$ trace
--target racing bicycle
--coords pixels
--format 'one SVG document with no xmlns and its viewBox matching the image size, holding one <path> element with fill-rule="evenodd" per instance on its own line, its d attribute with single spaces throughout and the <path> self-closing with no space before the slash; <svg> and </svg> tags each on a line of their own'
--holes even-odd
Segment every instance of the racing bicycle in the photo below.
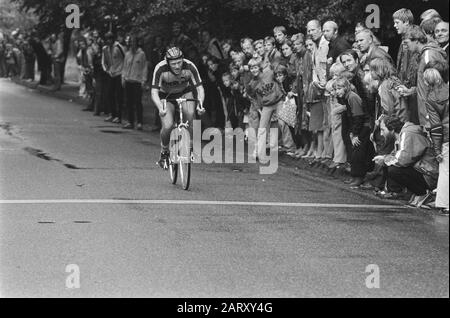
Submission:
<svg viewBox="0 0 450 318">
<path fill-rule="evenodd" d="M 191 145 L 191 137 L 189 131 L 189 121 L 184 122 L 183 115 L 183 106 L 188 102 L 196 102 L 196 110 L 200 113 L 205 111 L 199 100 L 195 99 L 177 98 L 179 99 L 162 99 L 163 109 L 166 109 L 167 102 L 172 102 L 178 104 L 178 120 L 175 120 L 174 128 L 171 133 L 169 148 L 170 150 L 170 155 L 164 166 L 164 170 L 169 170 L 170 179 L 172 184 L 177 184 L 178 174 L 180 175 L 181 183 L 183 189 L 188 190 L 190 185 L 191 171 L 191 165 L 194 160 Z M 177 117 L 175 113 L 175 119 Z"/>
</svg>

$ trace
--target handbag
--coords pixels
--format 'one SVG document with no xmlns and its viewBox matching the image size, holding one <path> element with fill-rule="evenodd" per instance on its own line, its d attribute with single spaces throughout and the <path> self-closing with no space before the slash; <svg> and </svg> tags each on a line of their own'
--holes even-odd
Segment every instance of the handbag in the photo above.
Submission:
<svg viewBox="0 0 450 318">
<path fill-rule="evenodd" d="M 424 179 L 431 189 L 436 189 L 437 183 L 439 176 L 439 164 L 437 160 L 436 161 L 436 156 L 433 147 L 427 147 L 421 159 L 416 162 L 414 166 L 414 169 L 423 175 Z"/>
<path fill-rule="evenodd" d="M 297 106 L 294 98 L 286 98 L 282 105 L 277 109 L 277 114 L 278 118 L 284 121 L 289 126 L 294 128 L 297 123 Z"/>
</svg>

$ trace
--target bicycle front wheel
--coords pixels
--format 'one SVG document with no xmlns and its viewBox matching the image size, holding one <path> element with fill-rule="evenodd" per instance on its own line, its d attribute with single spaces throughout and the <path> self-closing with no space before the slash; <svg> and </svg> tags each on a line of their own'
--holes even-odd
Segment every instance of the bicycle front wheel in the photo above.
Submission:
<svg viewBox="0 0 450 318">
<path fill-rule="evenodd" d="M 180 175 L 182 187 L 184 190 L 188 190 L 190 185 L 191 169 L 191 158 L 190 139 L 190 135 L 187 129 L 183 128 L 180 131 L 181 139 L 179 145 L 179 154 L 180 160 L 178 164 L 179 166 Z"/>
</svg>

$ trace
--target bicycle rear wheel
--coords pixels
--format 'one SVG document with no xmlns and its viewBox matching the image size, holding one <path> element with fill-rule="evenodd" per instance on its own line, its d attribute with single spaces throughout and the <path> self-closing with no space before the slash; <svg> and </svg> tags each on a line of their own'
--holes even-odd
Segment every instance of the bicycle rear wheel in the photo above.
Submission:
<svg viewBox="0 0 450 318">
<path fill-rule="evenodd" d="M 190 185 L 191 169 L 191 159 L 190 138 L 190 134 L 186 128 L 181 128 L 180 132 L 181 138 L 179 145 L 179 154 L 180 159 L 179 164 L 180 176 L 183 190 L 188 190 Z"/>
</svg>

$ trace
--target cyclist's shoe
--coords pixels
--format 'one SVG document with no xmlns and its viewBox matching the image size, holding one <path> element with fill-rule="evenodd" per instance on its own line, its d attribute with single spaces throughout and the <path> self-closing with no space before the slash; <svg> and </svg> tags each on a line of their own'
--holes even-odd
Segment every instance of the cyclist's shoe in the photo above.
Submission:
<svg viewBox="0 0 450 318">
<path fill-rule="evenodd" d="M 169 161 L 170 153 L 167 151 L 163 151 L 165 152 L 161 152 L 160 156 L 160 160 L 158 162 L 159 165 L 162 169 L 167 170 L 169 167 Z"/>
</svg>

